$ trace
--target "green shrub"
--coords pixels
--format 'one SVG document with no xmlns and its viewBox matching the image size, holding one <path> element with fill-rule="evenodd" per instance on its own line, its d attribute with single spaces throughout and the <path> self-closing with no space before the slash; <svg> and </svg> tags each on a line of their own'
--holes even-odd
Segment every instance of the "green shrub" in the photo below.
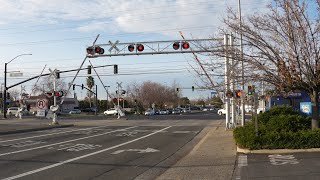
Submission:
<svg viewBox="0 0 320 180">
<path fill-rule="evenodd" d="M 290 149 L 305 148 L 311 148 L 320 147 L 320 130 L 311 130 L 311 117 L 300 115 L 298 111 L 293 111 L 290 107 L 284 106 L 275 107 L 264 113 L 258 116 L 258 124 L 259 134 L 260 135 L 256 136 L 255 131 L 255 127 L 253 122 L 248 123 L 243 127 L 237 127 L 234 131 L 234 138 L 238 146 L 245 148 L 252 149 L 279 149 L 286 148 Z"/>
</svg>

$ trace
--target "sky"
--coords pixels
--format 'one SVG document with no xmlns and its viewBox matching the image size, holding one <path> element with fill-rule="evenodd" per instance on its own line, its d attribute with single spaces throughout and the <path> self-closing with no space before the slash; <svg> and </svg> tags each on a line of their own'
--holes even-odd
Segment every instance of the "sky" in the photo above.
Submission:
<svg viewBox="0 0 320 180">
<path fill-rule="evenodd" d="M 0 72 L 4 72 L 4 63 L 14 60 L 7 65 L 7 72 L 18 71 L 23 73 L 23 77 L 10 77 L 8 72 L 7 86 L 17 83 L 34 76 L 39 75 L 46 65 L 44 73 L 49 73 L 49 69 L 69 70 L 79 68 L 86 55 L 86 47 L 92 44 L 98 34 L 100 34 L 97 44 L 103 44 L 109 41 L 131 42 L 177 40 L 182 40 L 179 34 L 181 30 L 187 39 L 196 38 L 208 38 L 218 34 L 219 28 L 223 27 L 222 20 L 225 16 L 227 7 L 238 9 L 238 0 L 143 0 L 93 0 L 89 1 L 79 0 L 0 0 L 0 35 L 1 41 Z M 193 72 L 191 65 L 197 66 L 192 54 L 176 54 L 172 55 L 149 55 L 137 56 L 103 57 L 89 59 L 94 66 L 118 64 L 119 72 L 118 76 L 113 74 L 113 67 L 98 68 L 97 71 L 105 85 L 110 86 L 110 92 L 115 92 L 117 82 L 122 82 L 123 88 L 133 83 L 141 83 L 145 81 L 151 81 L 170 86 L 176 81 L 182 89 L 182 95 L 194 99 L 209 97 L 212 90 L 198 90 L 192 91 L 191 87 L 200 82 Z M 242 16 L 258 12 L 267 11 L 266 7 L 270 0 L 241 0 Z M 96 76 L 95 81 L 98 86 L 98 99 L 106 99 L 107 94 Z M 85 84 L 87 71 L 81 71 L 75 81 L 76 84 Z M 60 78 L 67 83 L 71 82 L 76 73 L 63 73 Z M 22 84 L 29 94 L 36 81 L 35 80 Z M 83 99 L 87 93 L 76 87 L 76 92 L 79 99 Z M 4 82 L 4 73 L 0 73 L 0 81 Z M 200 60 L 205 62 L 207 57 L 199 56 Z M 87 67 L 90 63 L 86 61 L 83 67 Z M 17 85 L 16 89 L 20 91 L 21 87 Z M 17 56 L 23 54 L 33 54 L 20 56 L 14 59 Z"/>
</svg>

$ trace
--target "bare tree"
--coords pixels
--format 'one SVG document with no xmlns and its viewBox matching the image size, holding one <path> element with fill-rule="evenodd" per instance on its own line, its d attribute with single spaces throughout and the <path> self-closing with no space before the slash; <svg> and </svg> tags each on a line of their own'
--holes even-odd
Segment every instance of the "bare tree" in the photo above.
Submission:
<svg viewBox="0 0 320 180">
<path fill-rule="evenodd" d="M 44 77 L 38 84 L 37 83 L 33 90 L 32 94 L 29 95 L 40 95 L 45 93 L 46 92 L 53 91 L 53 82 L 52 77 L 46 76 L 48 77 Z M 61 79 L 57 79 L 56 83 L 56 87 L 57 91 L 64 91 L 65 94 L 67 89 L 67 84 L 62 80 Z"/>
<path fill-rule="evenodd" d="M 129 96 L 133 99 L 135 99 L 140 103 L 146 108 L 151 107 L 152 104 L 155 103 L 155 105 L 161 108 L 162 108 L 166 105 L 171 105 L 173 106 L 177 104 L 179 99 L 179 93 L 174 89 L 177 87 L 168 87 L 155 82 L 147 81 L 148 82 L 144 82 L 140 85 L 135 83 L 128 87 Z M 176 85 L 178 84 L 173 83 Z"/>
<path fill-rule="evenodd" d="M 244 51 L 243 55 L 246 68 L 246 75 L 253 81 L 263 81 L 275 87 L 277 91 L 289 92 L 295 90 L 301 90 L 306 92 L 310 95 L 312 104 L 312 128 L 319 128 L 318 117 L 318 109 L 319 105 L 318 96 L 320 89 L 320 43 L 320 1 L 312 0 L 308 1 L 300 0 L 275 0 L 268 7 L 270 12 L 262 14 L 256 14 L 246 17 L 241 26 L 239 26 L 239 20 L 236 12 L 230 9 L 227 17 L 224 21 L 230 31 L 243 33 Z M 317 10 L 310 10 L 309 6 L 316 6 Z M 239 55 L 235 54 L 235 59 L 240 61 L 241 59 Z"/>
</svg>

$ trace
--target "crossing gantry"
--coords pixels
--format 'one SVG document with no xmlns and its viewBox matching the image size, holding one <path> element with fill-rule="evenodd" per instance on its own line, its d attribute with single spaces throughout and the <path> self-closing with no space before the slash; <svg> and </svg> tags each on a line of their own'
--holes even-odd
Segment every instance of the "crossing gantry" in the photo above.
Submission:
<svg viewBox="0 0 320 180">
<path fill-rule="evenodd" d="M 114 43 L 110 41 L 106 44 L 96 44 L 92 46 L 87 47 L 87 58 L 93 58 L 107 56 L 111 57 L 112 56 L 142 55 L 164 54 L 187 53 L 214 52 L 219 51 L 217 50 L 224 46 L 216 44 L 223 41 L 223 39 L 189 39 L 179 40 L 157 41 L 134 42 L 130 42 L 120 43 L 117 39 Z"/>
</svg>

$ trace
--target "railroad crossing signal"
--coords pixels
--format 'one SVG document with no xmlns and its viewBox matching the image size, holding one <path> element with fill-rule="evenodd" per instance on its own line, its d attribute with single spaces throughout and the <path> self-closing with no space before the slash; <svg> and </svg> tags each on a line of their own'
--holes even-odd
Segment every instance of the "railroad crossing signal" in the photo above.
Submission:
<svg viewBox="0 0 320 180">
<path fill-rule="evenodd" d="M 46 92 L 45 95 L 49 98 L 53 96 L 53 93 L 51 92 Z"/>
<path fill-rule="evenodd" d="M 86 49 L 87 53 L 87 55 L 91 55 L 92 56 L 96 54 L 102 55 L 103 53 L 104 55 L 104 49 L 102 47 L 98 46 L 91 46 Z"/>
<path fill-rule="evenodd" d="M 62 91 L 55 91 L 54 94 L 54 96 L 58 97 L 62 97 L 64 94 L 64 92 Z"/>
</svg>

